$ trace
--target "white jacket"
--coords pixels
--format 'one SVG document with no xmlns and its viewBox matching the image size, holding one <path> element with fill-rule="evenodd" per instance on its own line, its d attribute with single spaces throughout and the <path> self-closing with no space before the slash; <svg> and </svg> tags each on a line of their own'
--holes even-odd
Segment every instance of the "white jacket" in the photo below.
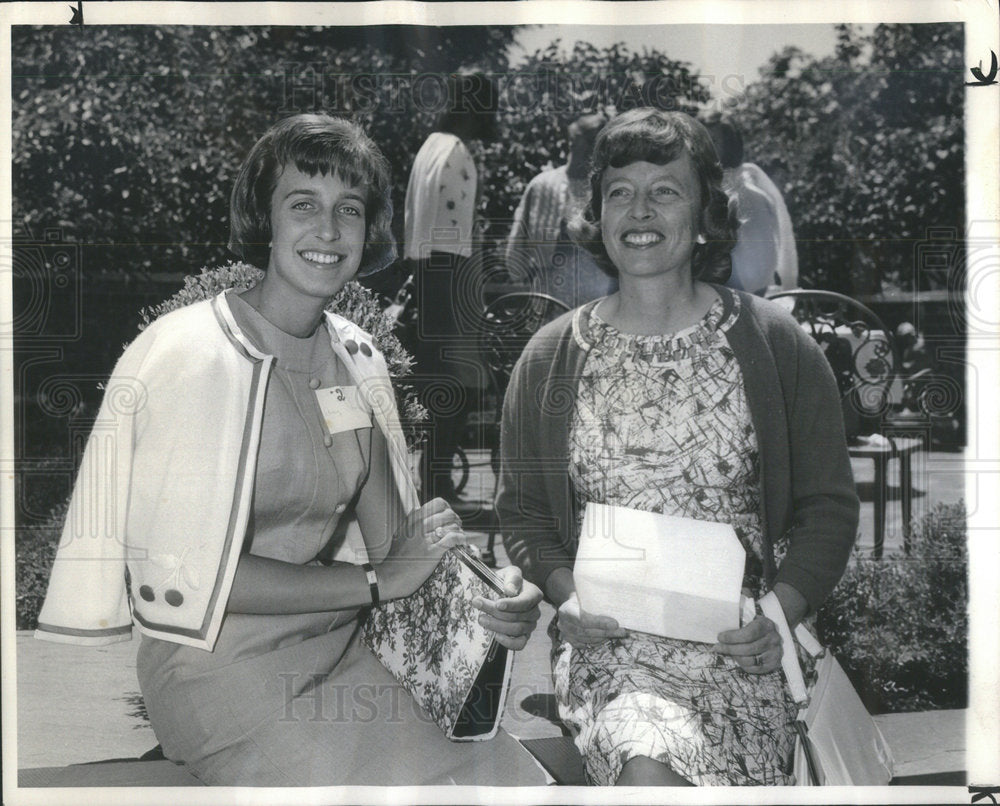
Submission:
<svg viewBox="0 0 1000 806">
<path fill-rule="evenodd" d="M 52 641 L 96 645 L 131 639 L 132 620 L 145 635 L 212 650 L 222 622 L 250 516 L 265 393 L 274 357 L 258 352 L 240 330 L 223 295 L 169 313 L 154 322 L 126 349 L 111 377 L 80 468 L 35 636 Z M 417 504 L 407 466 L 406 451 L 386 364 L 368 334 L 344 318 L 327 313 L 326 323 L 334 350 L 369 403 L 389 445 L 393 475 L 407 511 Z M 373 349 L 346 349 L 349 340 Z"/>
</svg>

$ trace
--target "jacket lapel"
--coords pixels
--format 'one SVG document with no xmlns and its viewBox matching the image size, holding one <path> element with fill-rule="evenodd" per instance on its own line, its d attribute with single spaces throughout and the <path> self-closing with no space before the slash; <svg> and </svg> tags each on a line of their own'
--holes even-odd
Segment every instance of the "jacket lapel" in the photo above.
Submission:
<svg viewBox="0 0 1000 806">
<path fill-rule="evenodd" d="M 377 424 L 386 437 L 394 479 L 405 511 L 409 512 L 418 506 L 419 502 L 408 464 L 408 455 L 395 403 L 395 398 L 385 361 L 380 352 L 375 348 L 367 334 L 362 335 L 357 327 L 343 319 L 328 315 L 332 349 L 347 369 L 352 380 L 371 407 Z M 347 345 L 352 340 L 357 347 L 353 350 L 348 350 Z M 361 349 L 362 344 L 368 346 L 370 355 Z"/>
</svg>

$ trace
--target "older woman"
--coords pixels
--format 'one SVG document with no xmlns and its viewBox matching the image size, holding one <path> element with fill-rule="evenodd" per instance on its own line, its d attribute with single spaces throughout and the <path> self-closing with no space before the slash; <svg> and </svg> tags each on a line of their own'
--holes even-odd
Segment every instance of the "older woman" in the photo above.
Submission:
<svg viewBox="0 0 1000 806">
<path fill-rule="evenodd" d="M 232 249 L 265 270 L 263 281 L 241 294 L 230 291 L 159 318 L 130 345 L 115 370 L 78 479 L 37 634 L 55 640 L 98 643 L 129 638 L 133 618 L 142 633 L 137 675 L 152 725 L 165 753 L 209 785 L 287 785 L 541 782 L 538 768 L 510 736 L 477 745 L 452 745 L 358 639 L 358 616 L 369 604 L 409 595 L 423 583 L 448 547 L 464 540 L 459 520 L 440 498 L 417 508 L 385 364 L 368 334 L 324 308 L 355 274 L 380 269 L 394 257 L 388 164 L 373 142 L 353 123 L 322 115 L 300 115 L 277 122 L 254 146 L 237 177 L 231 203 Z M 535 623 L 540 592 L 513 569 L 506 575 L 507 599 L 480 603 L 482 620 L 508 647 L 521 648 Z"/>
<path fill-rule="evenodd" d="M 597 138 L 583 240 L 619 279 L 620 291 L 567 314 L 536 333 L 515 368 L 505 403 L 502 430 L 503 468 L 497 503 L 508 554 L 559 610 L 551 626 L 554 679 L 562 718 L 573 728 L 589 780 L 596 784 L 786 784 L 795 713 L 780 672 L 781 641 L 774 624 L 761 615 L 740 629 L 721 633 L 715 646 L 624 631 L 608 614 L 584 612 L 576 597 L 572 569 L 583 504 L 589 501 L 732 524 L 746 551 L 744 591 L 756 598 L 773 589 L 792 626 L 820 605 L 842 575 L 855 535 L 859 510 L 846 449 L 836 385 L 821 351 L 790 317 L 768 302 L 723 288 L 735 227 L 713 144 L 703 126 L 684 114 L 637 108 L 610 121 Z"/>
</svg>

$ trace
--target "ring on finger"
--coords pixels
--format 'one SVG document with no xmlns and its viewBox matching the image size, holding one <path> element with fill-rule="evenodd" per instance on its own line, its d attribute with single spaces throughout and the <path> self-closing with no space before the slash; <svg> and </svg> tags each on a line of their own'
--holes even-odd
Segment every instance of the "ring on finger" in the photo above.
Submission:
<svg viewBox="0 0 1000 806">
<path fill-rule="evenodd" d="M 761 654 L 754 655 L 754 665 L 759 667 L 763 665 L 763 658 Z"/>
</svg>

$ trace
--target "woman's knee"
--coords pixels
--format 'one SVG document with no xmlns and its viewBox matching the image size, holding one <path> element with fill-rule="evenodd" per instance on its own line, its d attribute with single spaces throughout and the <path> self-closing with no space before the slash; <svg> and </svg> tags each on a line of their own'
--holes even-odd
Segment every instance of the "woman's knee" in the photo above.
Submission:
<svg viewBox="0 0 1000 806">
<path fill-rule="evenodd" d="M 673 771 L 668 765 L 645 756 L 635 756 L 625 763 L 616 782 L 616 786 L 693 786 L 693 784 Z"/>
</svg>

